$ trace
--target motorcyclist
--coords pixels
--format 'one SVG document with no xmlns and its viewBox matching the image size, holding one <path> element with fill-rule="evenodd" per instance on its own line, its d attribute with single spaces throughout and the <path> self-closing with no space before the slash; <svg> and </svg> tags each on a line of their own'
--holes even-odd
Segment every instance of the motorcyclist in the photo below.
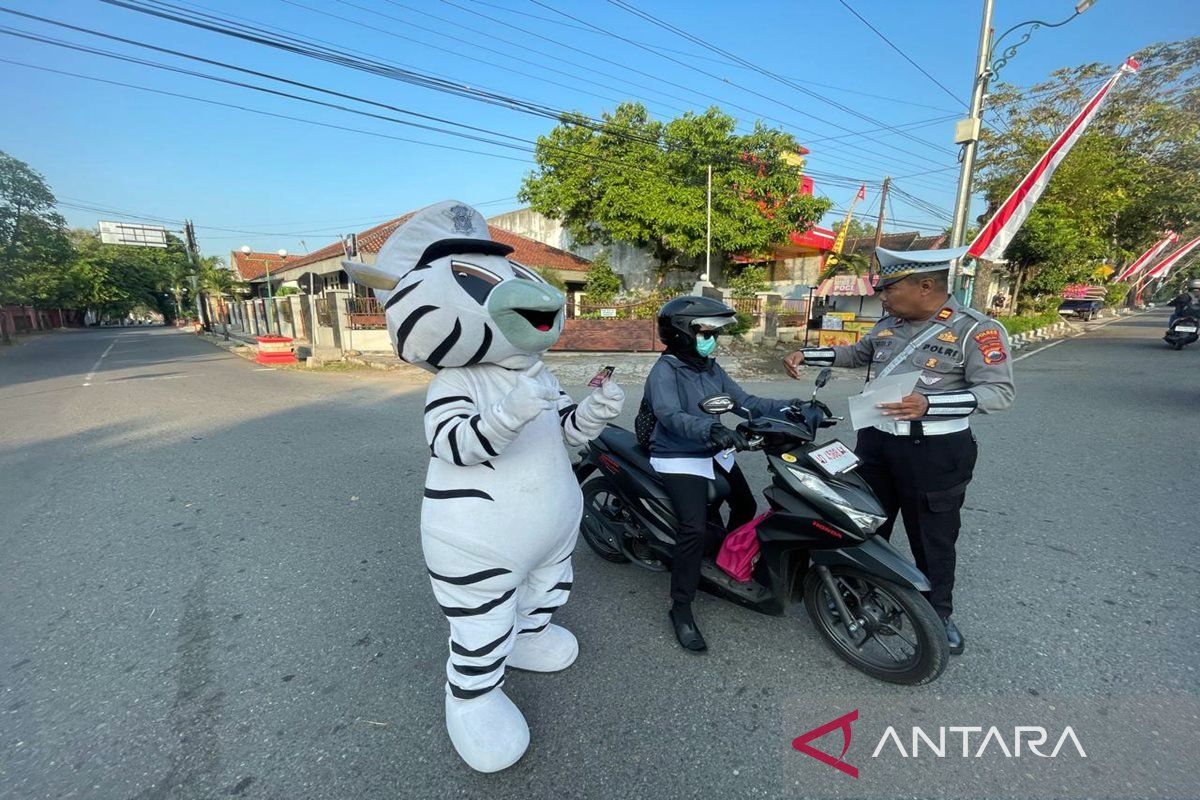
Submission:
<svg viewBox="0 0 1200 800">
<path fill-rule="evenodd" d="M 1175 309 L 1168 322 L 1168 329 L 1181 317 L 1188 316 L 1200 318 L 1200 279 L 1194 279 L 1188 282 L 1187 291 L 1174 298 L 1169 304 Z"/>
<path fill-rule="evenodd" d="M 670 619 L 681 647 L 694 652 L 706 651 L 706 644 L 694 620 L 692 604 L 699 583 L 701 562 L 706 550 L 707 520 L 720 521 L 718 508 L 708 508 L 708 485 L 717 478 L 714 468 L 720 469 L 730 485 L 728 530 L 750 521 L 756 513 L 756 499 L 734 457 L 734 449 L 746 447 L 745 437 L 699 409 L 700 400 L 716 394 L 728 394 L 737 402 L 737 415 L 776 415 L 792 401 L 766 399 L 748 394 L 716 363 L 717 338 L 724 328 L 736 322 L 735 310 L 714 298 L 687 296 L 672 299 L 660 309 L 657 320 L 659 337 L 667 349 L 651 370 L 646 383 L 642 414 L 652 410 L 654 419 L 650 439 L 651 464 L 660 475 L 679 522 L 672 562 Z"/>
</svg>

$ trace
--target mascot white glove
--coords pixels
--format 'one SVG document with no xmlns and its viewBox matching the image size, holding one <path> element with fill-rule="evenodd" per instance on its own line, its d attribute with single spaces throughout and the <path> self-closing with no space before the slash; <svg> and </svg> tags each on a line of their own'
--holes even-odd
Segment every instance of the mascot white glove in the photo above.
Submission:
<svg viewBox="0 0 1200 800">
<path fill-rule="evenodd" d="M 492 409 L 494 421 L 511 431 L 517 432 L 543 412 L 555 408 L 559 395 L 556 389 L 540 381 L 539 376 L 544 368 L 543 362 L 539 361 L 518 375 L 514 387 Z"/>
<path fill-rule="evenodd" d="M 623 390 L 617 383 L 611 380 L 605 380 L 601 385 L 579 403 L 576 416 L 580 423 L 580 428 L 602 428 L 607 423 L 621 414 L 625 397 Z"/>
</svg>

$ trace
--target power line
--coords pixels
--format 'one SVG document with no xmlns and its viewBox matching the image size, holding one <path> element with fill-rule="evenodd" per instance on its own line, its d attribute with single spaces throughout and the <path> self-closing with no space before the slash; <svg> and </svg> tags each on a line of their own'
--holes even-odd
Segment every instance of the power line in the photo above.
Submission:
<svg viewBox="0 0 1200 800">
<path fill-rule="evenodd" d="M 807 113 L 800 109 L 776 98 L 771 97 L 746 86 L 734 82 L 692 64 L 658 52 L 627 37 L 603 28 L 538 0 L 530 1 L 555 13 L 585 25 L 604 35 L 620 40 L 724 84 L 728 85 L 789 109 L 800 114 Z M 898 151 L 912 155 L 925 161 L 940 166 L 939 162 L 924 156 L 884 142 L 885 146 Z M 920 166 L 908 162 L 904 162 L 858 145 L 852 145 L 855 149 L 900 163 L 906 163 L 910 166 Z M 823 135 L 813 130 L 793 125 L 787 125 L 795 130 L 815 136 Z M 853 130 L 832 122 L 825 120 L 827 124 L 849 133 L 856 133 Z M 753 111 L 742 106 L 734 105 L 734 107 L 753 113 Z M 765 119 L 778 120 L 767 115 L 758 114 Z M 869 122 L 876 122 L 867 117 L 858 115 Z M 927 142 L 921 142 L 928 146 L 937 147 Z M 804 93 L 810 90 L 800 88 Z"/>
<path fill-rule="evenodd" d="M 885 35 L 860 14 L 845 0 L 839 0 L 840 3 L 898 54 L 940 88 L 949 96 L 965 108 L 968 104 L 957 96 L 949 89 L 928 72 L 896 45 Z"/>
<path fill-rule="evenodd" d="M 757 72 L 801 93 L 823 102 L 846 113 L 868 122 L 875 122 L 871 118 L 832 99 L 806 88 L 795 82 L 714 45 L 655 16 L 639 9 L 624 0 L 608 0 L 609 3 L 650 23 L 684 38 L 707 49 L 732 59 Z M 952 152 L 941 146 L 903 132 L 903 136 L 915 142 L 943 152 Z M 919 157 L 924 157 L 893 145 L 883 143 L 889 147 Z M 833 122 L 825 121 L 829 124 L 847 131 L 851 130 Z M 539 5 L 545 5 L 539 0 L 531 0 Z"/>
</svg>

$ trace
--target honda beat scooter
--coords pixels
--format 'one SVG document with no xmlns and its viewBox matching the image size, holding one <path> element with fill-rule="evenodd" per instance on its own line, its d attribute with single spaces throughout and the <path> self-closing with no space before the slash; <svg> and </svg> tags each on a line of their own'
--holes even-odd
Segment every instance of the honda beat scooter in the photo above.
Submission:
<svg viewBox="0 0 1200 800">
<path fill-rule="evenodd" d="M 1200 335 L 1200 320 L 1196 316 L 1186 315 L 1177 318 L 1170 326 L 1163 339 L 1173 350 L 1180 350 L 1186 345 L 1196 342 Z"/>
<path fill-rule="evenodd" d="M 875 532 L 886 519 L 884 510 L 866 482 L 855 471 L 857 456 L 839 440 L 813 445 L 819 429 L 837 424 L 828 407 L 817 399 L 817 393 L 828 381 L 830 370 L 820 372 L 811 400 L 781 410 L 780 418 L 752 417 L 737 426 L 753 450 L 764 453 L 773 483 L 763 491 L 772 512 L 757 525 L 759 557 L 749 581 L 737 581 L 706 558 L 702 565 L 702 586 L 713 593 L 764 614 L 781 615 L 800 598 L 822 637 L 840 657 L 861 671 L 887 682 L 912 685 L 930 683 L 942 673 L 949 657 L 945 627 L 922 593 L 931 589 L 926 577 Z M 635 564 L 654 571 L 668 570 L 677 526 L 674 511 L 646 450 L 639 446 L 633 433 L 612 424 L 585 451 L 575 471 L 585 497 L 581 533 L 593 552 L 609 562 Z M 738 408 L 730 395 L 715 395 L 700 401 L 701 410 L 718 416 Z M 719 471 L 710 488 L 710 503 L 718 501 L 729 489 Z M 723 538 L 725 529 L 714 522 L 709 533 L 714 542 Z"/>
</svg>

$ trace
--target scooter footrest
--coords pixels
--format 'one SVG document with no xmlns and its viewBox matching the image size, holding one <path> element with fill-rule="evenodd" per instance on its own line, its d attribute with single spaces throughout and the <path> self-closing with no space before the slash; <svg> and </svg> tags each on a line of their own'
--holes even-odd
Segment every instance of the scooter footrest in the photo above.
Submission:
<svg viewBox="0 0 1200 800">
<path fill-rule="evenodd" d="M 701 575 L 704 579 L 726 591 L 753 603 L 765 603 L 771 599 L 771 591 L 756 581 L 740 582 L 731 577 L 722 570 L 712 560 L 706 559 L 701 562 Z"/>
</svg>

